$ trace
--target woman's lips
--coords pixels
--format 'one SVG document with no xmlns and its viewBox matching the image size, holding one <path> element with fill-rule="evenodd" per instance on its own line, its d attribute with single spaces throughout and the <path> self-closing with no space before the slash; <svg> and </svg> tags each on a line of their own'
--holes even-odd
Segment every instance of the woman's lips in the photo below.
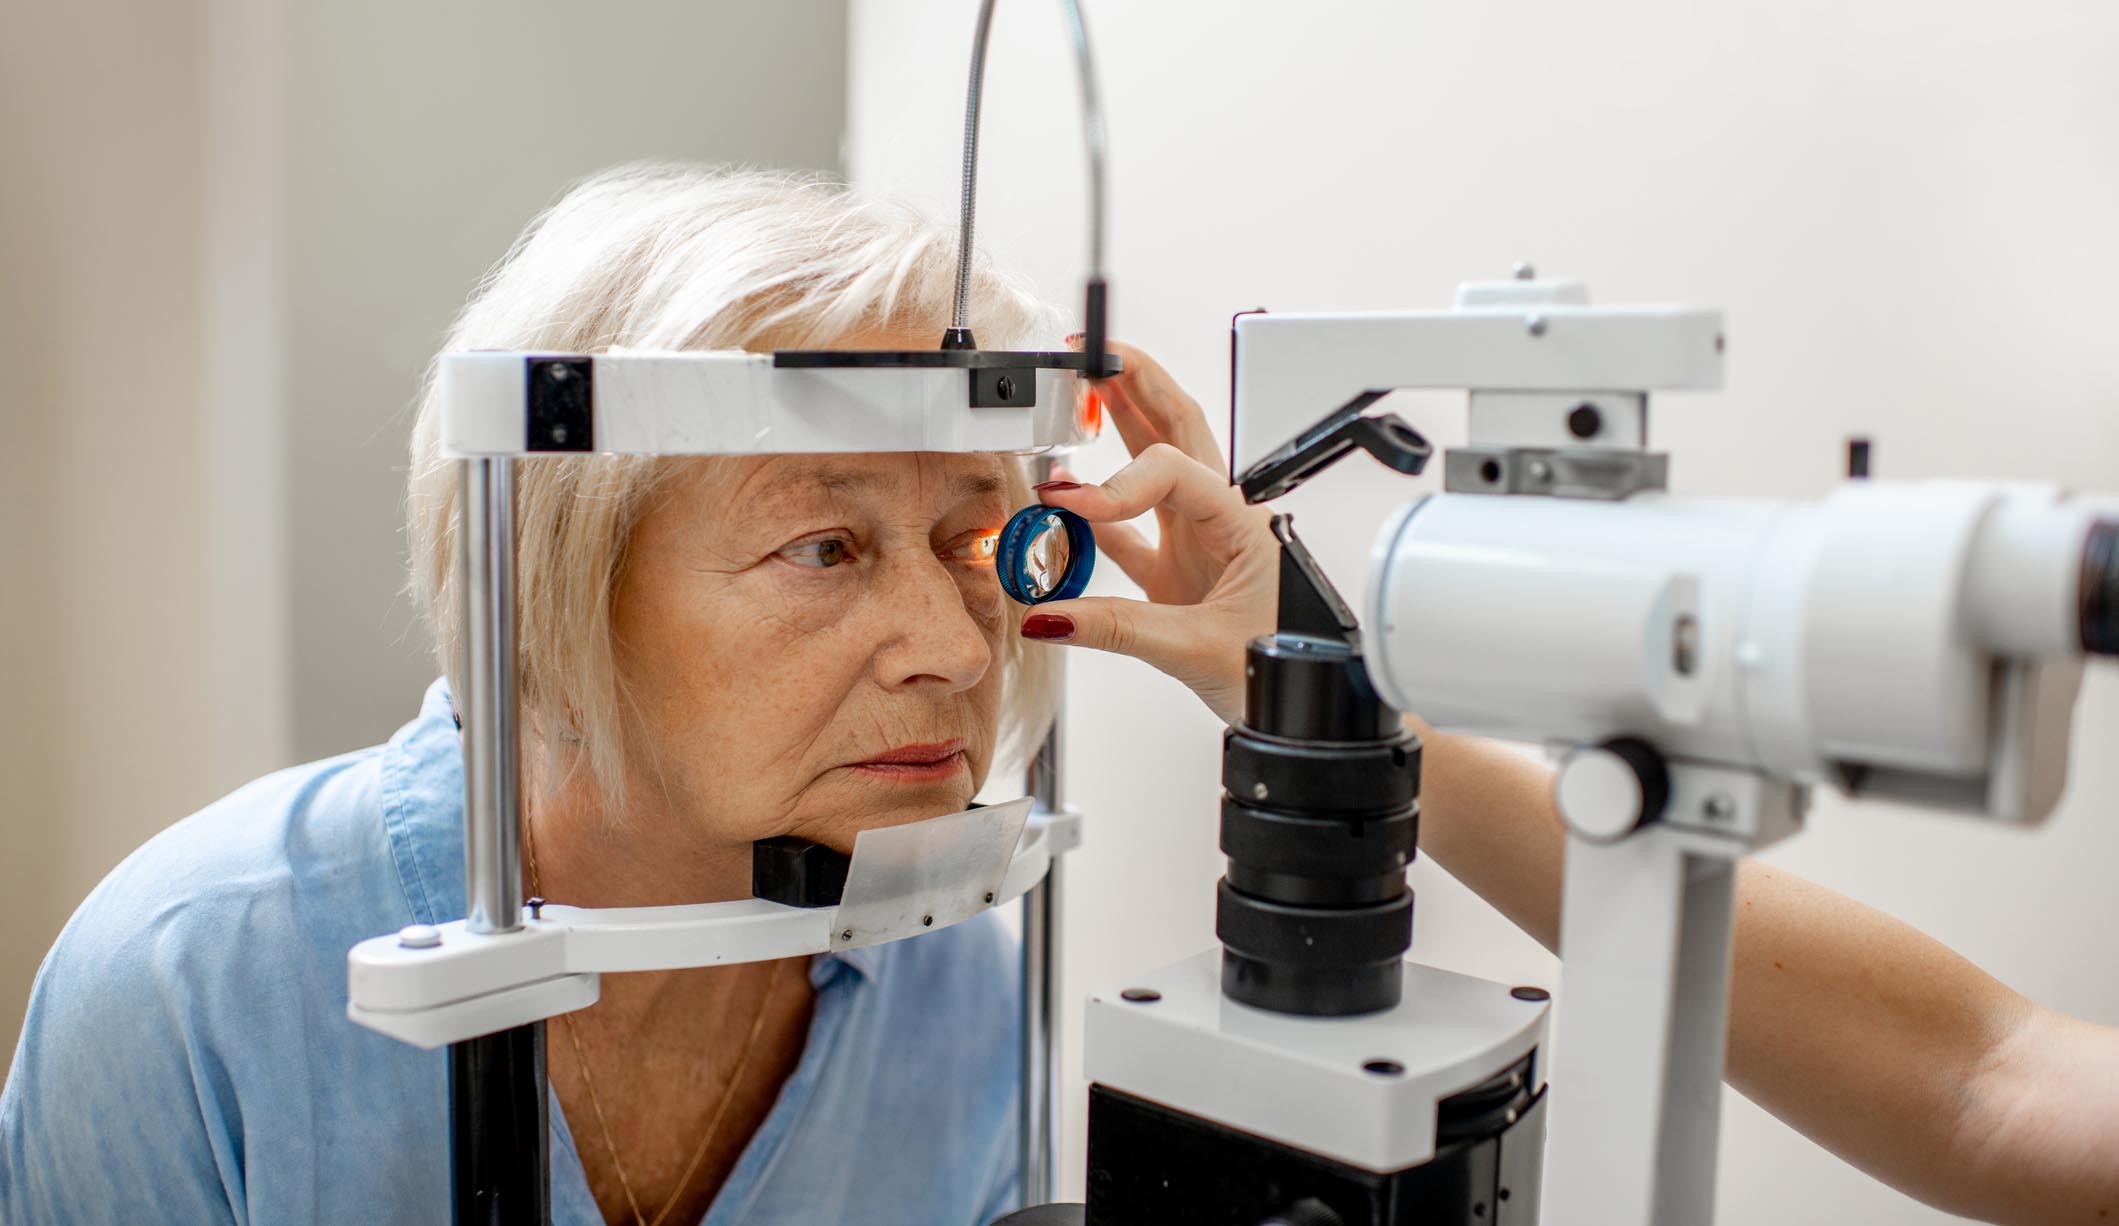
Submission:
<svg viewBox="0 0 2119 1226">
<path fill-rule="evenodd" d="M 853 764 L 853 769 L 871 776 L 907 782 L 927 782 L 947 779 L 966 769 L 965 742 L 961 740 L 902 746 L 868 760 Z"/>
</svg>

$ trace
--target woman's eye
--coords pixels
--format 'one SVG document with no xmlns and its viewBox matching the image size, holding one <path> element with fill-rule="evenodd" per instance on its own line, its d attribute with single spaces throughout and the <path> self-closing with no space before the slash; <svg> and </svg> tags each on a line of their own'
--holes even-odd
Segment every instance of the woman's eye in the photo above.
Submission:
<svg viewBox="0 0 2119 1226">
<path fill-rule="evenodd" d="M 950 560 L 978 564 L 992 564 L 996 558 L 999 535 L 998 530 L 984 530 L 962 538 L 944 550 L 942 556 Z"/>
<path fill-rule="evenodd" d="M 817 569 L 827 569 L 855 560 L 852 544 L 841 538 L 825 538 L 820 540 L 809 541 L 790 546 L 780 551 L 780 556 L 797 565 Z"/>
</svg>

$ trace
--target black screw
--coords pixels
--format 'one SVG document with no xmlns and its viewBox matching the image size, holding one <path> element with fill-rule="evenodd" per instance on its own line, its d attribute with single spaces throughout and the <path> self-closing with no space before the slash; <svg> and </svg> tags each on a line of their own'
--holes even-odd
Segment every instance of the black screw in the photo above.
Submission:
<svg viewBox="0 0 2119 1226">
<path fill-rule="evenodd" d="M 1121 999 L 1131 1003 L 1154 1003 L 1162 999 L 1161 993 L 1153 989 L 1145 988 L 1126 988 L 1120 993 Z"/>
<path fill-rule="evenodd" d="M 1542 1002 L 1550 999 L 1550 993 L 1545 989 L 1533 986 L 1520 986 L 1511 989 L 1511 996 L 1518 1000 L 1529 1002 Z"/>
<path fill-rule="evenodd" d="M 1015 394 L 1015 383 L 1011 376 L 1003 375 L 998 377 L 995 387 L 998 398 L 1005 401 L 1013 398 Z"/>
<path fill-rule="evenodd" d="M 923 916 L 922 921 L 923 926 L 932 926 L 934 918 L 932 914 L 930 914 Z"/>
<path fill-rule="evenodd" d="M 992 892 L 986 892 L 983 897 L 983 902 L 989 905 L 995 901 L 995 894 Z"/>
<path fill-rule="evenodd" d="M 841 930 L 840 937 L 841 940 L 851 940 L 853 936 L 853 930 L 849 929 Z"/>
<path fill-rule="evenodd" d="M 1402 1075 L 1405 1071 L 1404 1066 L 1398 1061 L 1380 1058 L 1367 1061 L 1362 1066 L 1365 1071 L 1377 1076 L 1394 1077 Z"/>
<path fill-rule="evenodd" d="M 1602 431 L 1602 414 L 1594 404 L 1584 403 L 1571 410 L 1567 419 L 1568 429 L 1573 436 L 1587 440 L 1595 437 Z"/>
<path fill-rule="evenodd" d="M 1489 484 L 1494 484 L 1500 481 L 1502 473 L 1501 465 L 1495 460 L 1487 460 L 1480 465 L 1479 474 L 1482 480 Z"/>
<path fill-rule="evenodd" d="M 532 897 L 527 899 L 525 904 L 533 919 L 541 919 L 541 909 L 546 901 L 541 897 Z"/>
</svg>

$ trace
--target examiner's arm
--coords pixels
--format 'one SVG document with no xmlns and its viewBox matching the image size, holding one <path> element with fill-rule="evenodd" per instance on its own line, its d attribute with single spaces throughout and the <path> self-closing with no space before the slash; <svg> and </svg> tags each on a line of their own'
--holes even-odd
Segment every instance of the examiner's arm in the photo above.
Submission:
<svg viewBox="0 0 2119 1226">
<path fill-rule="evenodd" d="M 1740 864 L 1727 1065 L 1729 1082 L 1792 1126 L 1878 1178 L 1952 1213 L 2005 1223 L 2119 1221 L 2119 1033 L 2038 1007 L 1910 925 L 1793 875 L 1753 861 Z M 1411 719 L 1424 743 L 1422 850 L 1550 948 L 1557 948 L 1564 841 L 1548 768 L 1508 748 L 1431 729 Z"/>
<path fill-rule="evenodd" d="M 1762 1106 L 1849 1161 L 1909 1194 L 1956 1213 L 2004 1223 L 2119 1222 L 2119 1032 L 2041 1009 L 1911 926 L 1790 874 L 1748 861 L 1739 868 L 1728 1079 Z M 1127 373 L 1097 386 L 1135 461 L 1102 485 L 1040 487 L 1045 500 L 1096 522 L 1099 544 L 1156 603 L 1096 597 L 1040 606 L 1025 634 L 1134 655 L 1185 682 L 1226 720 L 1240 716 L 1244 642 L 1273 628 L 1278 556 L 1262 509 L 1245 506 L 1220 469 L 1220 452 L 1199 407 L 1150 357 L 1130 347 L 1118 345 Z M 1557 945 L 1565 838 L 1546 766 L 1509 749 L 1411 722 L 1424 740 L 1422 850 L 1550 948 Z M 1153 543 L 1123 522 L 1153 510 L 1161 527 Z"/>
</svg>

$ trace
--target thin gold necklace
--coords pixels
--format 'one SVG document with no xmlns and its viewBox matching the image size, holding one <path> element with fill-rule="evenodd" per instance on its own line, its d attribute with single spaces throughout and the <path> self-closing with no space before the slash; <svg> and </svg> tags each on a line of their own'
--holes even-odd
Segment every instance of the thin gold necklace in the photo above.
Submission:
<svg viewBox="0 0 2119 1226">
<path fill-rule="evenodd" d="M 776 964 L 767 962 L 767 982 L 746 1040 L 706 1129 L 666 1201 L 652 1220 L 645 1217 L 617 1150 L 602 1103 L 594 1085 L 586 1053 L 570 1013 L 558 1016 L 573 1049 L 603 1144 L 637 1226 L 662 1226 L 684 1195 L 720 1127 L 748 1068 L 772 1004 Z M 542 895 L 541 876 L 528 817 L 523 822 L 525 847 L 533 895 Z"/>
</svg>

